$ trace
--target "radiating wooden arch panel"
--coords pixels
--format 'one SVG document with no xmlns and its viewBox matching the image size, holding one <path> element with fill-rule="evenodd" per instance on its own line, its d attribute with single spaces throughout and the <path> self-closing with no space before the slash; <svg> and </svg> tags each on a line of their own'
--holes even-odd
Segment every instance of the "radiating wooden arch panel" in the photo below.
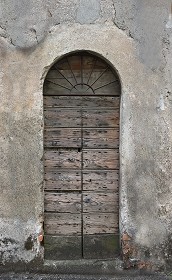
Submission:
<svg viewBox="0 0 172 280">
<path fill-rule="evenodd" d="M 47 75 L 44 86 L 44 92 L 46 92 L 46 95 L 82 95 L 112 95 L 112 96 L 120 94 L 120 83 L 119 79 L 117 75 L 108 64 L 98 57 L 92 55 L 86 52 L 80 52 L 65 57 L 53 65 Z"/>
</svg>

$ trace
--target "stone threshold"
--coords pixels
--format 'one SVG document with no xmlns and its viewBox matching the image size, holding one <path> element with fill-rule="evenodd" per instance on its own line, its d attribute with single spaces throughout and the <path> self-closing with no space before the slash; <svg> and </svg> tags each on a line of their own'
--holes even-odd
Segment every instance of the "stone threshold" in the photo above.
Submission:
<svg viewBox="0 0 172 280">
<path fill-rule="evenodd" d="M 104 275 L 109 274 L 121 274 L 123 270 L 123 264 L 121 260 L 117 258 L 116 259 L 104 260 L 91 259 L 69 260 L 62 260 L 58 261 L 54 260 L 46 260 L 44 261 L 43 270 L 44 273 L 49 273 L 68 274 L 86 274 L 84 275 L 93 274 L 100 274 Z"/>
</svg>

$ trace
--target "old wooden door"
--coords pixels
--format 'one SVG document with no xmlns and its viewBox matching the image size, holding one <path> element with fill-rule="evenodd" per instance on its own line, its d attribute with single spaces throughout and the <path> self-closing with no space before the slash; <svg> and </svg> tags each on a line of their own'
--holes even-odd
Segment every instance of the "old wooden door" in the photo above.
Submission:
<svg viewBox="0 0 172 280">
<path fill-rule="evenodd" d="M 50 70 L 45 80 L 44 89 L 44 147 L 45 193 L 45 237 L 44 241 L 45 247 L 45 258 L 52 259 L 109 258 L 115 257 L 118 252 L 118 207 L 119 163 L 119 127 L 120 83 L 117 76 L 108 64 L 99 58 L 92 55 L 86 52 L 80 52 L 65 57 L 55 64 Z"/>
</svg>

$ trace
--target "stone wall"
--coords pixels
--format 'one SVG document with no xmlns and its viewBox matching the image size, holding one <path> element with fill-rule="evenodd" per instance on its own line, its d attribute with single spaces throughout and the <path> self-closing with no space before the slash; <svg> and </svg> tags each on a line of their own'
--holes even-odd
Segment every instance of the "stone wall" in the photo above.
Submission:
<svg viewBox="0 0 172 280">
<path fill-rule="evenodd" d="M 34 263 L 38 268 L 43 259 L 43 247 L 40 242 L 40 237 L 42 233 L 43 213 L 43 109 L 42 101 L 43 83 L 48 70 L 55 61 L 63 55 L 78 50 L 87 50 L 99 55 L 107 61 L 117 70 L 122 84 L 121 113 L 120 169 L 121 176 L 120 185 L 120 228 L 124 266 L 151 269 L 165 269 L 172 266 L 172 236 L 171 232 L 172 220 L 172 151 L 171 147 L 172 131 L 172 83 L 171 79 L 172 71 L 172 29 L 166 27 L 170 10 L 170 1 L 152 0 L 146 1 L 125 0 L 121 1 L 113 0 L 51 0 L 26 0 L 20 1 L 2 0 L 0 4 L 0 93 L 1 100 L 0 113 L 0 147 L 1 151 L 0 180 L 0 253 L 1 269 L 9 264 L 24 264 L 27 268 Z"/>
</svg>

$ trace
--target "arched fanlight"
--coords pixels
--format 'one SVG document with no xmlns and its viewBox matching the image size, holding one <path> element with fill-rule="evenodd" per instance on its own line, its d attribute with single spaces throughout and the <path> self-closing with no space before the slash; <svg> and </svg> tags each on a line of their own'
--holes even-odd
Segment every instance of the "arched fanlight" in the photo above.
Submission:
<svg viewBox="0 0 172 280">
<path fill-rule="evenodd" d="M 44 91 L 48 95 L 49 91 L 55 95 L 58 95 L 64 93 L 74 95 L 80 94 L 87 95 L 103 94 L 111 89 L 114 95 L 114 91 L 119 92 L 120 84 L 119 79 L 117 75 L 107 63 L 103 60 L 93 55 L 88 52 L 79 52 L 66 56 L 52 66 L 46 77 L 44 87 Z"/>
</svg>

